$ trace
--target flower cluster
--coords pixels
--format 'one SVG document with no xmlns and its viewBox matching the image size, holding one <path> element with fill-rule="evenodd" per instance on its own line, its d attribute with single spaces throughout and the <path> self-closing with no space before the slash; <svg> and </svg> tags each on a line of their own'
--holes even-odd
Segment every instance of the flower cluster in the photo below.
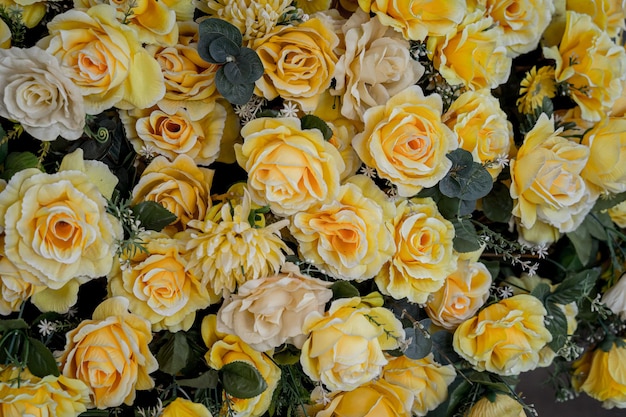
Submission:
<svg viewBox="0 0 626 417">
<path fill-rule="evenodd" d="M 0 375 L 0 416 L 231 416 L 404 417 L 433 415 L 519 417 L 536 413 L 515 390 L 521 373 L 553 365 L 557 400 L 585 393 L 608 407 L 626 408 L 626 141 L 626 5 L 624 1 L 480 0 L 0 0 Z"/>
</svg>

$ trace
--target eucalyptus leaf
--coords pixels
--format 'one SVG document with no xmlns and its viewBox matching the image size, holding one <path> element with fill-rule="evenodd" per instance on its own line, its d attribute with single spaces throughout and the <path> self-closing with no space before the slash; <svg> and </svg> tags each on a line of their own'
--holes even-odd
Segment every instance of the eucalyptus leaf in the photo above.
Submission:
<svg viewBox="0 0 626 417">
<path fill-rule="evenodd" d="M 458 198 L 462 200 L 476 200 L 485 196 L 491 191 L 493 184 L 492 178 L 488 171 L 480 164 L 473 162 L 469 167 L 461 167 L 455 170 L 455 165 L 451 168 L 447 175 L 439 182 L 439 188 L 443 195 L 453 198 Z"/>
<path fill-rule="evenodd" d="M 480 240 L 472 223 L 468 220 L 461 218 L 451 219 L 451 221 L 455 229 L 455 236 L 453 242 L 453 246 L 456 251 L 461 253 L 474 251 L 479 249 L 481 246 Z"/>
<path fill-rule="evenodd" d="M 235 56 L 239 54 L 240 46 L 236 44 L 232 41 L 223 36 L 215 40 L 209 45 L 209 52 L 213 60 L 217 63 L 225 63 L 229 61 L 229 59 L 234 59 Z"/>
<path fill-rule="evenodd" d="M 267 388 L 267 384 L 258 370 L 247 362 L 240 361 L 236 361 L 224 365 L 219 371 L 221 381 L 225 391 L 233 397 L 243 399 L 252 398 L 264 392 Z"/>
<path fill-rule="evenodd" d="M 429 334 L 413 327 L 405 328 L 406 339 L 410 342 L 404 353 L 406 357 L 416 360 L 421 359 L 431 353 L 433 344 Z"/>
<path fill-rule="evenodd" d="M 333 134 L 331 129 L 326 122 L 317 116 L 310 114 L 301 117 L 301 125 L 302 129 L 317 129 L 321 132 L 323 136 L 326 141 L 332 138 Z"/>
<path fill-rule="evenodd" d="M 36 155 L 30 152 L 13 152 L 8 154 L 5 162 L 4 169 L 0 178 L 4 179 L 8 181 L 14 174 L 22 170 L 29 168 L 39 168 L 39 161 Z"/>
<path fill-rule="evenodd" d="M 233 83 L 253 83 L 261 77 L 265 71 L 262 63 L 255 51 L 249 48 L 242 47 L 234 57 L 234 61 L 227 63 L 224 67 L 226 77 Z"/>
<path fill-rule="evenodd" d="M 500 182 L 493 183 L 492 191 L 482 199 L 482 211 L 488 219 L 495 222 L 508 223 L 514 206 L 513 201 L 510 195 L 510 191 L 508 187 Z"/>
<path fill-rule="evenodd" d="M 40 341 L 32 337 L 28 337 L 28 343 L 29 347 L 28 349 L 27 366 L 30 372 L 34 375 L 43 378 L 48 375 L 59 376 L 60 374 L 59 368 L 51 351 Z"/>
<path fill-rule="evenodd" d="M 242 45 L 243 38 L 238 28 L 226 21 L 218 18 L 208 18 L 199 23 L 198 29 L 199 39 L 197 48 L 200 56 L 205 61 L 216 64 L 222 63 L 214 60 L 210 52 L 210 45 L 215 41 L 220 42 L 221 38 L 229 40 L 238 46 Z"/>
<path fill-rule="evenodd" d="M 171 375 L 175 375 L 185 367 L 189 358 L 190 348 L 184 332 L 175 332 L 177 333 L 170 334 L 165 344 L 161 347 L 157 353 L 156 358 L 159 364 L 159 369 L 162 371 Z"/>
<path fill-rule="evenodd" d="M 142 226 L 148 230 L 161 231 L 166 226 L 176 221 L 177 216 L 172 213 L 160 204 L 153 201 L 143 201 L 132 207 L 132 211 L 135 217 L 140 220 Z"/>
<path fill-rule="evenodd" d="M 232 104 L 243 105 L 247 103 L 253 95 L 254 89 L 254 83 L 238 83 L 236 84 L 232 82 L 226 77 L 224 67 L 227 66 L 222 66 L 216 71 L 215 84 L 218 91 L 224 98 Z"/>
</svg>

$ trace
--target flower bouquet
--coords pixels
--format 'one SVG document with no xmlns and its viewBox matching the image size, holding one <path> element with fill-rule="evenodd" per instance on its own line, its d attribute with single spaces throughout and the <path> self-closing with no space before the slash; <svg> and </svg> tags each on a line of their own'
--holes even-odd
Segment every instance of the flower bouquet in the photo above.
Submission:
<svg viewBox="0 0 626 417">
<path fill-rule="evenodd" d="M 447 0 L 443 1 L 325 0 L 0 0 L 0 407 L 0 416 L 212 416 L 536 416 L 516 387 L 521 373 L 550 365 L 554 399 L 564 402 L 583 392 L 608 407 L 626 408 L 626 260 L 626 95 L 625 4 L 623 0 Z"/>
</svg>

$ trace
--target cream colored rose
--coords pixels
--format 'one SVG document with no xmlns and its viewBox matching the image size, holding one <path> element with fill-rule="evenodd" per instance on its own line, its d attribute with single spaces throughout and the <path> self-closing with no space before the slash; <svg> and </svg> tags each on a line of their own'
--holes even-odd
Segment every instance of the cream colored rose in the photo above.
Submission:
<svg viewBox="0 0 626 417">
<path fill-rule="evenodd" d="M 391 221 L 395 213 L 395 207 L 370 178 L 363 176 L 353 176 L 342 185 L 335 200 L 322 205 L 316 205 L 307 210 L 294 214 L 289 230 L 298 242 L 300 252 L 303 258 L 324 270 L 331 276 L 339 279 L 363 281 L 374 276 L 391 257 L 395 251 Z"/>
<path fill-rule="evenodd" d="M 580 175 L 587 181 L 597 187 L 603 192 L 614 193 L 620 193 L 626 191 L 626 171 L 623 167 L 626 163 L 626 117 L 607 117 L 602 120 L 584 134 L 581 144 L 589 147 L 589 158 Z"/>
<path fill-rule="evenodd" d="M 442 36 L 430 37 L 427 42 L 429 53 L 435 67 L 449 84 L 460 84 L 470 90 L 477 90 L 485 88 L 493 89 L 507 80 L 510 74 L 512 61 L 503 42 L 503 29 L 495 23 L 491 17 L 484 15 L 482 10 L 476 10 L 468 15 L 461 25 L 457 29 Z"/>
<path fill-rule="evenodd" d="M 609 209 L 607 211 L 612 221 L 620 227 L 622 228 L 626 228 L 626 201 L 621 203 L 620 203 Z"/>
<path fill-rule="evenodd" d="M 556 228 L 563 233 L 570 232 L 578 227 L 597 199 L 598 193 L 588 186 L 581 175 L 589 156 L 589 148 L 560 136 L 560 130 L 555 132 L 553 120 L 542 114 L 531 131 L 526 134 L 523 145 L 519 149 L 515 158 L 511 160 L 510 170 L 512 182 L 510 188 L 511 196 L 516 200 L 512 214 L 519 218 L 522 225 L 526 228 L 532 228 L 538 220 Z"/>
<path fill-rule="evenodd" d="M 410 301 L 416 303 L 424 303 L 432 292 L 437 291 L 443 284 L 446 277 L 455 270 L 457 257 L 453 250 L 454 226 L 441 216 L 434 201 L 430 198 L 420 199 L 415 198 L 401 201 L 397 208 L 397 213 L 393 221 L 396 251 L 392 258 L 381 270 L 375 278 L 377 286 L 381 292 L 397 299 L 406 298 Z"/>
<path fill-rule="evenodd" d="M 305 321 L 303 331 L 309 335 L 301 350 L 300 361 L 304 371 L 313 381 L 320 381 L 330 390 L 350 391 L 380 376 L 383 368 L 388 362 L 382 350 L 396 349 L 405 337 L 401 322 L 390 311 L 383 307 L 370 307 L 361 303 L 360 296 L 347 299 L 340 299 L 333 301 L 328 311 L 323 314 L 312 312 Z"/>
<path fill-rule="evenodd" d="M 202 403 L 196 403 L 182 397 L 178 397 L 173 401 L 171 402 L 162 410 L 161 417 L 212 417 L 211 413 Z"/>
<path fill-rule="evenodd" d="M 160 204 L 177 216 L 178 220 L 168 227 L 183 231 L 190 220 L 202 220 L 211 206 L 210 191 L 214 171 L 208 168 L 198 167 L 191 157 L 181 153 L 171 162 L 163 156 L 159 156 L 152 160 L 139 179 L 132 192 L 132 204 L 137 204 L 143 201 L 153 201 Z"/>
<path fill-rule="evenodd" d="M 19 122 L 27 133 L 39 140 L 46 141 L 56 140 L 59 135 L 68 140 L 75 140 L 82 136 L 85 123 L 85 110 L 82 96 L 79 89 L 66 74 L 66 69 L 62 69 L 55 57 L 37 47 L 24 49 L 14 48 L 0 50 L 0 116 Z"/>
<path fill-rule="evenodd" d="M 338 59 L 333 50 L 337 46 L 339 41 L 337 35 L 327 27 L 321 19 L 312 18 L 298 25 L 285 25 L 277 26 L 267 35 L 252 42 L 250 46 L 258 55 L 264 67 L 264 74 L 256 81 L 255 93 L 269 100 L 273 100 L 278 97 L 298 103 L 304 112 L 309 112 L 316 108 L 320 95 L 329 87 L 335 70 L 335 65 Z"/>
<path fill-rule="evenodd" d="M 35 285 L 39 280 L 27 271 L 22 269 L 18 269 L 4 254 L 4 236 L 0 236 L 0 253 L 3 253 L 0 257 L 0 314 L 5 316 L 18 311 L 23 303 L 36 292 L 40 291 L 45 287 Z"/>
<path fill-rule="evenodd" d="M 136 391 L 154 388 L 154 380 L 148 375 L 158 369 L 158 362 L 149 349 L 148 345 L 152 339 L 150 324 L 146 319 L 128 312 L 129 301 L 122 297 L 113 297 L 104 301 L 96 307 L 91 320 L 84 320 L 74 329 L 66 334 L 66 344 L 60 360 L 62 374 L 67 377 L 79 379 L 89 386 L 90 400 L 89 408 L 105 409 L 119 406 L 123 404 L 132 405 L 136 395 Z"/>
<path fill-rule="evenodd" d="M 466 91 L 454 100 L 442 118 L 443 122 L 455 132 L 459 141 L 459 147 L 472 153 L 474 161 L 485 165 L 494 180 L 496 179 L 502 170 L 502 166 L 495 163 L 498 158 L 503 157 L 508 158 L 514 146 L 512 125 L 507 119 L 506 113 L 502 111 L 499 101 L 493 96 L 489 90 L 484 89 L 476 91 Z"/>
<path fill-rule="evenodd" d="M 241 131 L 244 141 L 243 145 L 235 145 L 237 161 L 248 173 L 248 189 L 254 202 L 261 205 L 269 205 L 272 212 L 280 216 L 286 216 L 307 210 L 314 205 L 333 200 L 337 195 L 339 187 L 339 177 L 345 166 L 337 148 L 323 139 L 321 132 L 316 129 L 302 129 L 300 120 L 295 118 L 257 118 L 246 124 Z"/>
<path fill-rule="evenodd" d="M 376 169 L 379 176 L 389 181 L 397 187 L 399 196 L 408 197 L 417 194 L 422 188 L 433 186 L 446 175 L 452 163 L 445 155 L 458 147 L 458 141 L 454 133 L 441 121 L 442 101 L 438 94 L 424 95 L 420 87 L 411 86 L 390 98 L 384 105 L 372 107 L 366 111 L 364 116 L 365 128 L 363 132 L 356 135 L 353 140 L 353 146 L 361 159 L 365 164 Z"/>
<path fill-rule="evenodd" d="M 135 30 L 117 21 L 115 8 L 107 4 L 100 4 L 85 10 L 73 9 L 55 16 L 47 26 L 50 35 L 39 41 L 38 45 L 57 58 L 62 66 L 67 69 L 67 75 L 78 86 L 85 101 L 85 110 L 87 114 L 97 114 L 113 106 L 124 109 L 150 107 L 163 97 L 165 90 L 164 80 L 157 62 L 143 47 Z"/>
<path fill-rule="evenodd" d="M 430 296 L 426 304 L 426 313 L 436 325 L 450 330 L 454 329 L 463 322 L 474 316 L 487 300 L 492 281 L 491 274 L 483 263 L 466 260 L 459 260 L 455 271 L 446 278 L 442 287 Z"/>
<path fill-rule="evenodd" d="M 381 23 L 378 18 L 371 18 L 364 12 L 358 9 L 341 28 L 346 51 L 341 53 L 334 73 L 335 85 L 331 90 L 331 94 L 342 96 L 341 111 L 342 115 L 350 119 L 362 120 L 364 112 L 371 107 L 384 104 L 392 96 L 417 82 L 424 73 L 424 69 L 420 63 L 412 59 L 409 52 L 409 43 L 399 34 Z"/>
<path fill-rule="evenodd" d="M 329 288 L 329 283 L 301 274 L 297 266 L 287 262 L 278 275 L 248 281 L 239 287 L 237 293 L 226 298 L 217 314 L 217 328 L 220 332 L 235 334 L 254 349 L 263 352 L 275 348 L 284 343 L 289 343 L 300 349 L 306 338 L 302 328 L 305 318 L 313 311 L 323 313 L 325 304 L 332 298 L 332 292 Z"/>
<path fill-rule="evenodd" d="M 462 323 L 455 331 L 453 341 L 454 350 L 471 364 L 476 370 L 492 372 L 500 375 L 514 375 L 534 369 L 538 366 L 540 358 L 539 352 L 552 340 L 552 336 L 545 326 L 544 321 L 547 313 L 542 303 L 535 297 L 525 294 L 521 294 L 500 301 L 483 309 L 475 316 Z"/>
<path fill-rule="evenodd" d="M 18 367 L 2 365 L 0 369 L 0 415 L 4 417 L 47 417 L 51 416 L 60 417 L 76 417 L 87 410 L 89 403 L 89 389 L 82 381 L 61 375 L 57 377 L 52 375 L 41 378 L 35 376 L 26 368 L 22 369 Z"/>
<path fill-rule="evenodd" d="M 422 417 L 439 406 L 448 396 L 448 391 L 447 387 L 453 382 L 456 376 L 456 372 L 453 365 L 442 365 L 436 362 L 432 353 L 421 359 L 416 360 L 403 356 L 396 357 L 390 360 L 388 364 L 384 366 L 383 370 L 382 379 L 394 385 L 406 388 L 414 394 L 414 400 L 411 409 L 413 415 Z"/>
<path fill-rule="evenodd" d="M 626 318 L 626 280 L 625 275 L 622 275 L 616 283 L 605 292 L 602 296 L 602 301 L 614 314 L 619 315 L 622 319 Z"/>
</svg>

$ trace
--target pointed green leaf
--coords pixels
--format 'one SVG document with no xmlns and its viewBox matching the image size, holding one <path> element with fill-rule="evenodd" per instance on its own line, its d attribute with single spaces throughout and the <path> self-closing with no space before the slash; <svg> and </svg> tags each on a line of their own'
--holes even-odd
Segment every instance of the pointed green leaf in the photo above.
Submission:
<svg viewBox="0 0 626 417">
<path fill-rule="evenodd" d="M 258 370 L 247 362 L 240 361 L 236 361 L 225 365 L 219 370 L 220 378 L 226 392 L 233 397 L 243 399 L 252 398 L 264 392 L 267 388 L 267 384 Z"/>
<path fill-rule="evenodd" d="M 190 350 L 189 345 L 184 332 L 178 332 L 168 336 L 168 339 L 165 344 L 161 347 L 157 353 L 156 358 L 159 364 L 159 369 L 162 371 L 171 375 L 175 375 L 184 368 L 188 361 Z"/>
<path fill-rule="evenodd" d="M 326 122 L 317 116 L 310 114 L 301 117 L 301 125 L 302 129 L 316 129 L 320 130 L 325 140 L 329 140 L 333 137 L 333 132 Z"/>
<path fill-rule="evenodd" d="M 548 301 L 545 305 L 547 312 L 546 323 L 546 327 L 552 335 L 552 341 L 547 345 L 556 353 L 565 343 L 567 339 L 567 319 L 562 309 L 558 305 Z"/>
<path fill-rule="evenodd" d="M 573 245 L 582 265 L 588 265 L 592 258 L 594 253 L 594 247 L 590 243 L 592 239 L 591 235 L 587 229 L 584 223 L 572 232 L 566 233 L 566 235 Z"/>
<path fill-rule="evenodd" d="M 461 218 L 451 219 L 451 221 L 455 229 L 455 236 L 453 242 L 454 249 L 458 252 L 471 252 L 479 249 L 481 245 L 480 240 L 472 223 L 468 220 Z"/>
<path fill-rule="evenodd" d="M 626 192 L 622 192 L 622 193 L 610 195 L 606 198 L 599 198 L 596 202 L 592 210 L 594 212 L 600 212 L 609 209 L 626 200 Z"/>
<path fill-rule="evenodd" d="M 41 342 L 35 338 L 29 337 L 28 340 L 28 349 L 27 366 L 31 373 L 34 375 L 42 378 L 49 375 L 59 376 L 60 374 L 59 368 L 51 351 Z"/>
<path fill-rule="evenodd" d="M 213 389 L 217 387 L 218 379 L 218 372 L 212 369 L 208 371 L 195 378 L 183 379 L 177 379 L 176 381 L 178 385 L 202 389 Z"/>
<path fill-rule="evenodd" d="M 493 184 L 491 192 L 482 199 L 482 210 L 489 220 L 496 222 L 507 223 L 510 219 L 514 204 L 513 205 L 513 200 L 510 195 L 510 191 L 508 187 L 500 182 L 498 182 Z"/>
<path fill-rule="evenodd" d="M 0 178 L 4 179 L 8 181 L 14 174 L 22 170 L 29 168 L 39 168 L 39 161 L 36 155 L 30 152 L 13 152 L 8 154 L 5 162 L 4 169 Z"/>
<path fill-rule="evenodd" d="M 549 296 L 549 300 L 556 303 L 565 305 L 580 299 L 589 293 L 594 286 L 596 281 L 600 274 L 600 268 L 595 268 L 593 269 L 585 270 L 578 273 L 574 273 L 567 276 L 556 288 L 553 293 Z"/>
<path fill-rule="evenodd" d="M 158 203 L 151 201 L 144 201 L 132 207 L 132 210 L 135 218 L 139 219 L 143 227 L 149 230 L 160 231 L 166 226 L 177 220 L 177 216 Z"/>
<path fill-rule="evenodd" d="M 254 83 L 244 83 L 234 84 L 227 78 L 224 72 L 224 66 L 221 66 L 216 73 L 215 82 L 218 92 L 227 100 L 232 104 L 242 105 L 247 103 L 250 99 L 254 91 Z"/>
<path fill-rule="evenodd" d="M 333 293 L 333 299 L 346 298 L 358 297 L 360 295 L 358 289 L 348 282 L 349 281 L 338 280 L 331 285 L 331 289 Z"/>
</svg>

